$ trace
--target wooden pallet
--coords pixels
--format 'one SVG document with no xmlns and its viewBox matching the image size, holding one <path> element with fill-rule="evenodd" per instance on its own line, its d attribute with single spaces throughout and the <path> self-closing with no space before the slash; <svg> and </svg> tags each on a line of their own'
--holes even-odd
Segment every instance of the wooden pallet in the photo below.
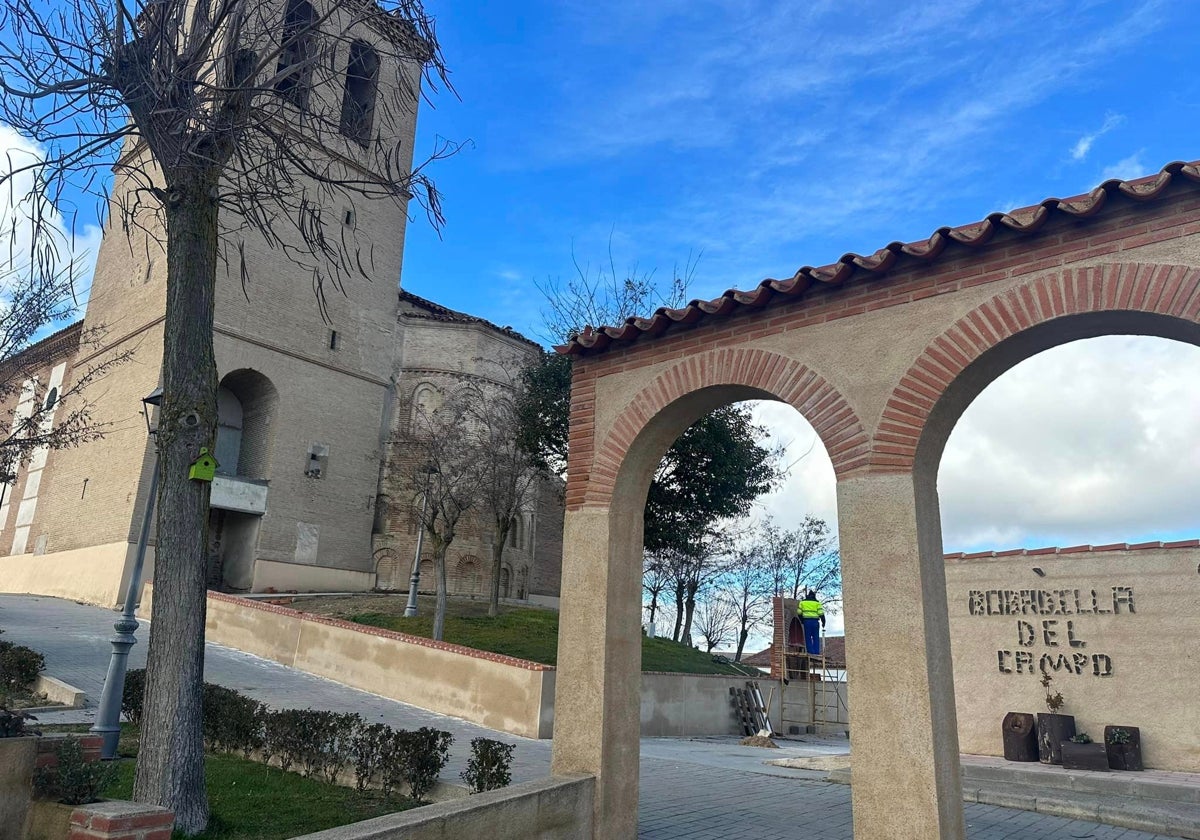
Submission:
<svg viewBox="0 0 1200 840">
<path fill-rule="evenodd" d="M 757 681 L 747 681 L 745 688 L 730 687 L 731 700 L 736 715 L 745 735 L 750 736 L 764 731 L 769 735 L 774 734 L 765 702 Z"/>
</svg>

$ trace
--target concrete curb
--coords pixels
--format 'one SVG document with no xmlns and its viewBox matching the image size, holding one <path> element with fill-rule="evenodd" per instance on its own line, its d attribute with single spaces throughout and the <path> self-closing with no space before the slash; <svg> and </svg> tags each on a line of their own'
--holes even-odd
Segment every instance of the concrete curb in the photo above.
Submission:
<svg viewBox="0 0 1200 840">
<path fill-rule="evenodd" d="M 59 679 L 40 673 L 34 684 L 34 691 L 45 696 L 48 700 L 62 705 L 58 706 L 42 707 L 42 711 L 72 709 L 82 708 L 86 703 L 86 692 Z"/>
</svg>

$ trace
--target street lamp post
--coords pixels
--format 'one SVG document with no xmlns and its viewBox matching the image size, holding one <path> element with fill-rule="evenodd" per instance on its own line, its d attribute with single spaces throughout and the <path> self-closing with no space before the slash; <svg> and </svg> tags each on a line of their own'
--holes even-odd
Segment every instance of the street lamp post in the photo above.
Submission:
<svg viewBox="0 0 1200 840">
<path fill-rule="evenodd" d="M 130 648 L 137 642 L 134 633 L 139 626 L 135 613 L 139 596 L 150 527 L 154 511 L 160 474 L 160 464 L 156 435 L 157 429 L 152 427 L 150 418 L 151 410 L 161 404 L 162 389 L 158 388 L 142 400 L 148 432 L 154 445 L 154 464 L 138 543 L 121 614 L 114 626 L 117 634 L 111 639 L 112 651 L 95 722 L 90 731 L 102 736 L 101 759 L 112 759 L 116 757 L 120 731 L 120 719 L 123 691 Z"/>
<path fill-rule="evenodd" d="M 410 587 L 404 617 L 414 617 L 418 615 L 417 595 L 420 578 L 420 563 L 428 502 L 430 484 L 433 475 L 440 472 L 434 464 L 426 464 L 421 470 L 426 475 L 424 492 L 422 499 L 422 508 L 418 528 L 416 548 L 410 580 Z"/>
</svg>

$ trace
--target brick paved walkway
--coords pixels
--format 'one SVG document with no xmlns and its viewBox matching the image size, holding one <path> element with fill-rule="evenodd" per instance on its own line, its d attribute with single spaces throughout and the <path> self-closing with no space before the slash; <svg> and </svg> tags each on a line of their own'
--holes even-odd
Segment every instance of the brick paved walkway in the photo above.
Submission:
<svg viewBox="0 0 1200 840">
<path fill-rule="evenodd" d="M 760 764 L 767 752 L 770 758 L 838 751 L 836 743 L 796 744 L 780 750 L 761 751 L 737 746 L 735 739 L 642 739 L 638 836 L 647 840 L 744 837 L 765 840 L 796 837 L 802 819 L 806 836 L 826 840 L 852 840 L 849 787 L 820 781 L 821 774 Z M 495 737 L 517 745 L 513 773 L 515 782 L 547 776 L 550 762 L 550 743 L 501 734 L 458 719 L 442 716 L 360 691 L 211 643 L 206 654 L 206 679 L 232 687 L 278 708 L 303 707 L 357 712 L 365 718 L 408 729 L 428 724 L 453 732 L 455 741 L 443 780 L 457 782 L 473 737 Z M 46 655 L 46 672 L 86 691 L 92 704 L 98 698 L 108 658 L 113 612 L 52 598 L 0 595 L 0 627 L 9 641 L 30 645 Z M 1164 836 L 993 806 L 966 804 L 967 835 L 972 840 L 1084 840 L 1174 840 Z M 91 719 L 94 708 L 79 712 L 40 716 L 44 722 Z M 131 655 L 131 667 L 142 667 L 145 658 L 144 629 Z"/>
</svg>

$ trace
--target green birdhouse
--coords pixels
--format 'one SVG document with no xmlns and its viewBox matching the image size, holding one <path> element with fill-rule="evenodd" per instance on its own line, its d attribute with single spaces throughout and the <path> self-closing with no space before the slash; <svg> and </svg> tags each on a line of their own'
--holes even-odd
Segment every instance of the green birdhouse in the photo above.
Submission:
<svg viewBox="0 0 1200 840">
<path fill-rule="evenodd" d="M 191 480 L 211 482 L 215 475 L 216 470 L 219 464 L 215 458 L 209 453 L 208 449 L 201 447 L 199 456 L 191 463 L 189 470 L 189 479 Z"/>
</svg>

